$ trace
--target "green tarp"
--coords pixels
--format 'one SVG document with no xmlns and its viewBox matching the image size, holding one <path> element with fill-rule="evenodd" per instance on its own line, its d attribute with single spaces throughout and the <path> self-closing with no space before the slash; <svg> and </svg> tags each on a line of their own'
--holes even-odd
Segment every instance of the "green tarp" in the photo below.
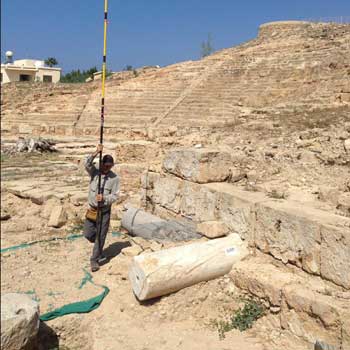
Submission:
<svg viewBox="0 0 350 350">
<path fill-rule="evenodd" d="M 40 321 L 48 321 L 68 314 L 79 313 L 88 313 L 94 310 L 99 307 L 105 297 L 109 292 L 109 288 L 103 285 L 94 284 L 91 274 L 84 270 L 85 275 L 80 284 L 79 289 L 83 288 L 84 285 L 89 282 L 103 289 L 103 292 L 95 297 L 89 299 L 84 301 L 75 302 L 68 304 L 56 309 L 46 313 L 40 316 Z M 74 234 L 63 238 L 61 237 L 44 240 L 40 240 L 21 244 L 1 249 L 1 253 L 18 250 L 24 248 L 28 248 L 35 244 L 60 240 L 73 240 L 84 236 L 80 234 Z"/>
<path fill-rule="evenodd" d="M 89 299 L 84 301 L 76 302 L 65 305 L 52 311 L 46 313 L 40 316 L 40 321 L 48 321 L 68 314 L 77 313 L 87 313 L 92 311 L 99 307 L 105 297 L 109 292 L 109 288 L 102 285 L 98 285 L 93 282 L 91 274 L 85 271 L 85 275 L 79 288 L 80 289 L 88 282 L 100 287 L 103 288 L 103 292 L 95 297 Z"/>
</svg>

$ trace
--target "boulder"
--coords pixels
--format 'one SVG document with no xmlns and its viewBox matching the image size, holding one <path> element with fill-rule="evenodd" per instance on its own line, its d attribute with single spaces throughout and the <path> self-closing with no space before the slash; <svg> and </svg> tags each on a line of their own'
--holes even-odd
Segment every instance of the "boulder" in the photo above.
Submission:
<svg viewBox="0 0 350 350">
<path fill-rule="evenodd" d="M 216 238 L 224 236 L 228 234 L 229 233 L 229 229 L 227 225 L 225 223 L 217 221 L 207 221 L 201 223 L 197 225 L 197 231 L 201 234 L 209 238 Z"/>
<path fill-rule="evenodd" d="M 39 330 L 39 308 L 38 303 L 34 301 L 28 296 L 24 294 L 12 293 L 1 295 L 1 349 L 6 350 L 24 350 L 35 349 L 36 338 Z"/>
<path fill-rule="evenodd" d="M 163 164 L 163 168 L 168 172 L 186 180 L 198 183 L 222 182 L 228 179 L 230 175 L 230 168 L 232 164 L 231 156 L 228 152 L 215 149 L 203 148 L 187 148 L 183 149 L 176 149 L 169 152 L 165 157 Z"/>
<path fill-rule="evenodd" d="M 53 209 L 50 216 L 48 226 L 51 227 L 59 228 L 65 225 L 67 221 L 67 214 L 63 207 L 61 206 L 57 206 L 53 208 Z"/>
</svg>

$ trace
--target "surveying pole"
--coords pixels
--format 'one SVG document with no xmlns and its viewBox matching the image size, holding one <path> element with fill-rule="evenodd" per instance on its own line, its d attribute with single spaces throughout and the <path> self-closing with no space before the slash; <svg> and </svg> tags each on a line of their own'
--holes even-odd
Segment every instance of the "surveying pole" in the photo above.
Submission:
<svg viewBox="0 0 350 350">
<path fill-rule="evenodd" d="M 104 120 L 105 108 L 105 91 L 106 69 L 106 65 L 107 59 L 106 61 L 107 51 L 107 41 L 108 9 L 108 0 L 104 0 L 104 20 L 103 43 L 103 50 L 102 73 L 102 80 L 101 103 L 100 130 L 100 144 L 103 145 Z M 102 219 L 103 217 L 101 208 L 103 204 L 102 202 L 98 202 L 97 217 L 97 232 L 96 239 L 98 244 L 100 256 L 102 254 L 100 241 L 102 226 Z M 98 195 L 103 194 L 103 189 L 101 188 L 102 166 L 102 150 L 99 155 L 99 166 L 98 189 Z"/>
</svg>

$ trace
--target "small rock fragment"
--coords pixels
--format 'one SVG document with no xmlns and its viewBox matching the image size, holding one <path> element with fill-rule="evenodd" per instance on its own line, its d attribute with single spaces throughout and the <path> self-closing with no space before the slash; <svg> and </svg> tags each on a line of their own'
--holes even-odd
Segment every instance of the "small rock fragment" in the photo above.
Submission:
<svg viewBox="0 0 350 350">
<path fill-rule="evenodd" d="M 137 245 L 132 245 L 134 246 L 127 247 L 123 249 L 122 248 L 122 253 L 126 256 L 128 256 L 133 257 L 138 255 L 142 252 L 142 248 L 141 247 Z"/>
<path fill-rule="evenodd" d="M 229 233 L 229 229 L 225 223 L 217 221 L 207 221 L 201 223 L 197 225 L 197 231 L 201 234 L 209 238 L 216 238 L 224 236 L 228 234 Z"/>
</svg>

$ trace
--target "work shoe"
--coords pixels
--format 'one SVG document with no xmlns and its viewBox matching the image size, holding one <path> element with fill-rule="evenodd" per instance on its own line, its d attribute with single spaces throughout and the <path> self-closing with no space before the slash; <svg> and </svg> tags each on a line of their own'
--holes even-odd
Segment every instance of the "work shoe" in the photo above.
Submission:
<svg viewBox="0 0 350 350">
<path fill-rule="evenodd" d="M 91 264 L 91 272 L 95 272 L 99 270 L 100 268 L 98 262 L 94 260 L 92 260 L 90 264 Z"/>
<path fill-rule="evenodd" d="M 105 264 L 107 262 L 108 258 L 106 256 L 102 255 L 98 258 L 98 259 L 97 261 L 100 266 Z"/>
</svg>

